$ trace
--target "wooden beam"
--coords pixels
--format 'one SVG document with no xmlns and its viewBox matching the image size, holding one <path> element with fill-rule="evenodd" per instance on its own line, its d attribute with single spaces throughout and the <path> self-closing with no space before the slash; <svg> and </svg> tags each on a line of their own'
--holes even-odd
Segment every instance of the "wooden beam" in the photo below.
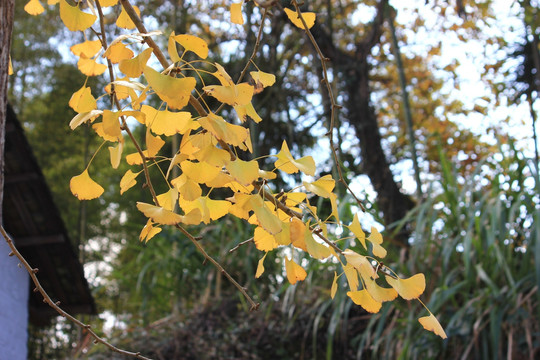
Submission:
<svg viewBox="0 0 540 360">
<path fill-rule="evenodd" d="M 42 245 L 58 243 L 64 243 L 66 240 L 64 234 L 55 234 L 53 235 L 49 235 L 39 236 L 41 235 L 34 236 L 30 236 L 15 238 L 15 243 L 18 248 L 22 247 Z"/>
</svg>

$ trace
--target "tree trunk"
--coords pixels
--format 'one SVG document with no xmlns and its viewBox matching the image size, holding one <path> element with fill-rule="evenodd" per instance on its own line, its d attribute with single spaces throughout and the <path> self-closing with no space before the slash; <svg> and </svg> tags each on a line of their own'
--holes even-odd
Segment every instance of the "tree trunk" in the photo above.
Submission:
<svg viewBox="0 0 540 360">
<path fill-rule="evenodd" d="M 7 109 L 7 95 L 8 73 L 9 56 L 11 45 L 11 37 L 13 25 L 14 5 L 14 0 L 1 0 L 0 3 L 0 65 L 0 221 L 2 221 L 3 188 L 4 186 L 4 155 L 5 133 L 5 129 Z"/>
</svg>

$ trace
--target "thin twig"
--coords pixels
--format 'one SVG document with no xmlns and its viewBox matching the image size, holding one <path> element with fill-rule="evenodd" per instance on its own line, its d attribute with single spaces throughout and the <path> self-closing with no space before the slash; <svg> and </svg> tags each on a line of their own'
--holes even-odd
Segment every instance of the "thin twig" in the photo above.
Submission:
<svg viewBox="0 0 540 360">
<path fill-rule="evenodd" d="M 79 320 L 62 309 L 59 305 L 59 303 L 53 301 L 40 283 L 36 275 L 38 269 L 32 268 L 26 260 L 16 248 L 12 239 L 7 233 L 3 226 L 0 225 L 0 232 L 8 244 L 12 252 L 10 255 L 15 255 L 26 270 L 30 276 L 35 286 L 35 288 L 43 297 L 43 301 L 56 311 L 58 314 L 74 323 L 82 329 L 88 332 L 95 340 L 95 342 L 103 344 L 111 350 L 120 354 L 133 357 L 139 359 L 152 360 L 140 354 L 140 352 L 132 352 L 120 349 L 111 344 L 103 338 L 98 335 L 92 330 L 91 325 L 86 324 Z"/>
<path fill-rule="evenodd" d="M 242 246 L 249 243 L 254 241 L 254 239 L 253 237 L 249 239 L 242 242 L 241 242 L 231 249 L 230 248 L 229 253 L 232 253 L 236 251 Z"/>
</svg>

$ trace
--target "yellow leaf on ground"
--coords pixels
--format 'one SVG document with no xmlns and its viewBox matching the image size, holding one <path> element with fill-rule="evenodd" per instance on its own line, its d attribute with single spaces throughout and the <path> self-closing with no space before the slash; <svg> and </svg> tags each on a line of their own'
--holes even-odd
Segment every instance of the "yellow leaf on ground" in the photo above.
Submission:
<svg viewBox="0 0 540 360">
<path fill-rule="evenodd" d="M 303 182 L 304 187 L 309 191 L 319 196 L 326 198 L 331 198 L 333 195 L 332 190 L 334 189 L 335 183 L 330 174 L 328 174 L 311 183 Z"/>
<path fill-rule="evenodd" d="M 198 121 L 200 125 L 211 133 L 217 138 L 224 141 L 229 144 L 234 146 L 238 146 L 242 144 L 246 139 L 248 137 L 248 133 L 247 129 L 241 126 L 228 123 L 220 116 L 216 115 L 210 112 L 207 116 L 199 119 Z"/>
<path fill-rule="evenodd" d="M 292 23 L 296 26 L 301 29 L 305 29 L 304 25 L 297 12 L 293 10 L 287 8 L 283 8 L 287 16 Z M 316 17 L 316 14 L 312 12 L 303 12 L 302 17 L 307 25 L 307 29 L 309 29 L 314 25 Z"/>
<path fill-rule="evenodd" d="M 129 16 L 123 6 L 122 5 L 122 10 L 116 22 L 116 25 L 121 28 L 128 29 L 128 30 L 135 29 L 136 27 L 134 23 Z M 133 8 L 138 16 L 140 17 L 140 11 L 138 7 L 137 6 L 133 6 Z"/>
<path fill-rule="evenodd" d="M 202 39 L 198 37 L 192 35 L 184 34 L 179 35 L 175 35 L 174 40 L 184 47 L 186 51 L 191 51 L 193 52 L 203 59 L 206 59 L 208 55 L 208 46 L 206 42 Z"/>
<path fill-rule="evenodd" d="M 425 278 L 424 274 L 420 273 L 406 279 L 394 278 L 386 275 L 386 279 L 389 285 L 393 287 L 401 297 L 407 300 L 417 299 L 425 290 Z"/>
<path fill-rule="evenodd" d="M 97 54 L 100 49 L 101 49 L 102 45 L 100 40 L 93 41 L 87 41 L 71 46 L 70 49 L 75 56 L 80 57 L 90 58 Z"/>
<path fill-rule="evenodd" d="M 258 178 L 259 174 L 259 168 L 257 160 L 245 161 L 238 158 L 233 161 L 231 161 L 226 164 L 226 168 L 229 172 L 233 178 L 241 184 L 246 185 L 250 184 Z"/>
<path fill-rule="evenodd" d="M 133 173 L 131 170 L 127 170 L 123 177 L 121 178 L 120 183 L 120 193 L 121 195 L 126 191 L 132 187 L 137 184 L 136 178 L 139 174 L 141 172 L 137 173 Z"/>
<path fill-rule="evenodd" d="M 387 254 L 387 252 L 381 245 L 383 241 L 383 237 L 382 236 L 376 228 L 372 226 L 370 236 L 366 239 L 372 243 L 373 247 L 372 251 L 374 255 L 380 258 L 384 258 Z"/>
<path fill-rule="evenodd" d="M 283 141 L 281 150 L 277 155 L 278 160 L 276 160 L 274 164 L 276 168 L 290 174 L 298 172 L 300 169 L 304 174 L 313 176 L 315 173 L 315 162 L 311 156 L 306 156 L 299 159 L 295 160 L 291 154 L 286 141 Z"/>
<path fill-rule="evenodd" d="M 367 290 L 363 289 L 358 291 L 350 291 L 346 293 L 352 299 L 355 304 L 359 305 L 363 308 L 368 312 L 373 313 L 378 313 L 382 306 L 382 303 L 375 301 L 367 291 Z"/>
<path fill-rule="evenodd" d="M 285 258 L 285 262 L 287 277 L 288 281 L 293 285 L 298 281 L 302 281 L 306 278 L 307 274 L 305 270 L 299 265 L 295 262 L 287 257 Z"/>
<path fill-rule="evenodd" d="M 39 0 L 30 0 L 24 7 L 24 9 L 28 14 L 33 15 L 38 15 L 40 14 L 45 10 Z"/>
<path fill-rule="evenodd" d="M 154 90 L 161 100 L 167 102 L 168 106 L 173 109 L 180 109 L 186 106 L 189 100 L 191 93 L 194 89 L 197 81 L 193 77 L 181 78 L 176 78 L 161 74 L 150 67 L 146 66 L 144 72 L 144 74 L 149 84 Z"/>
<path fill-rule="evenodd" d="M 358 215 L 359 214 L 355 214 L 352 222 L 348 227 L 351 232 L 355 235 L 356 239 L 358 239 L 364 248 L 367 249 L 365 241 L 365 234 L 359 222 Z"/>
<path fill-rule="evenodd" d="M 119 63 L 119 68 L 122 73 L 131 78 L 136 78 L 140 76 L 143 72 L 148 61 L 153 51 L 151 48 L 147 48 L 138 55 L 136 57 L 123 60 Z"/>
<path fill-rule="evenodd" d="M 149 219 L 146 224 L 143 228 L 139 236 L 140 241 L 144 241 L 147 242 L 157 234 L 163 230 L 159 227 L 154 227 L 152 221 L 152 220 Z"/>
<path fill-rule="evenodd" d="M 79 69 L 84 75 L 89 76 L 98 76 L 102 74 L 107 70 L 107 66 L 106 65 L 97 63 L 94 59 L 90 59 L 81 57 L 78 61 L 77 65 Z"/>
<path fill-rule="evenodd" d="M 132 50 L 128 48 L 122 42 L 118 42 L 108 47 L 108 48 L 103 55 L 107 58 L 114 64 L 120 63 L 121 61 L 131 59 L 135 56 Z M 141 72 L 142 74 L 142 69 Z"/>
<path fill-rule="evenodd" d="M 219 101 L 233 106 L 242 105 L 247 105 L 251 101 L 253 94 L 254 90 L 253 86 L 247 83 L 241 83 L 237 85 L 231 84 L 226 86 L 220 85 L 212 85 L 203 87 L 203 89 L 206 93 L 215 98 Z"/>
<path fill-rule="evenodd" d="M 138 210 L 142 212 L 146 217 L 150 218 L 153 222 L 165 225 L 174 225 L 178 223 L 182 222 L 183 218 L 182 216 L 173 212 L 157 206 L 147 203 L 137 202 L 136 206 Z"/>
<path fill-rule="evenodd" d="M 268 253 L 265 253 L 265 254 L 258 262 L 257 270 L 256 271 L 255 278 L 259 278 L 264 272 L 264 266 L 263 264 L 266 257 Z"/>
<path fill-rule="evenodd" d="M 270 251 L 278 247 L 278 243 L 275 240 L 274 236 L 266 231 L 261 227 L 256 227 L 254 233 L 254 242 L 257 249 L 263 251 Z"/>
<path fill-rule="evenodd" d="M 145 114 L 146 118 L 146 124 L 155 134 L 160 135 L 171 136 L 177 133 L 183 134 L 190 130 L 193 123 L 190 112 L 183 111 L 179 112 L 172 112 L 167 110 L 159 111 L 147 105 L 142 105 L 141 112 Z"/>
<path fill-rule="evenodd" d="M 74 93 L 71 97 L 69 101 L 69 105 L 72 109 L 78 113 L 82 113 L 89 112 L 96 109 L 97 107 L 96 99 L 92 96 L 90 88 L 84 86 Z"/>
<path fill-rule="evenodd" d="M 433 314 L 431 314 L 428 316 L 422 317 L 418 319 L 421 324 L 426 330 L 431 331 L 442 338 L 442 339 L 446 339 L 447 337 L 446 333 L 442 327 L 439 322 Z"/>
<path fill-rule="evenodd" d="M 65 25 L 69 30 L 73 32 L 78 31 L 83 31 L 92 26 L 97 18 L 95 15 L 83 12 L 76 6 L 74 7 L 68 4 L 65 0 L 60 0 L 60 15 L 61 19 Z"/>
<path fill-rule="evenodd" d="M 243 0 L 242 2 L 236 3 L 232 3 L 230 7 L 230 18 L 231 22 L 235 24 L 242 25 L 244 24 L 244 21 L 242 13 L 242 8 Z"/>
<path fill-rule="evenodd" d="M 70 189 L 73 194 L 80 200 L 89 200 L 97 198 L 103 194 L 104 190 L 100 185 L 90 178 L 87 168 L 80 175 L 73 177 L 70 181 Z"/>
</svg>

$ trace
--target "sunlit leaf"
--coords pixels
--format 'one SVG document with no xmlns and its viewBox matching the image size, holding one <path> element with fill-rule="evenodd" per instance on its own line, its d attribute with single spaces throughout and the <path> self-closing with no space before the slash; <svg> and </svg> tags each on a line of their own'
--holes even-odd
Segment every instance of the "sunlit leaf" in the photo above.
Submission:
<svg viewBox="0 0 540 360">
<path fill-rule="evenodd" d="M 162 231 L 162 228 L 153 226 L 152 220 L 149 219 L 146 224 L 143 228 L 139 236 L 140 241 L 144 241 L 147 242 L 156 235 Z"/>
<path fill-rule="evenodd" d="M 103 194 L 104 190 L 100 185 L 90 178 L 87 168 L 80 175 L 73 177 L 70 181 L 70 189 L 73 194 L 80 200 L 89 200 L 97 198 Z"/>
<path fill-rule="evenodd" d="M 177 112 L 173 112 L 166 110 L 159 111 L 147 105 L 142 105 L 141 112 L 145 114 L 146 118 L 146 124 L 155 134 L 160 135 L 171 136 L 177 133 L 183 134 L 187 131 L 191 129 L 193 122 L 191 117 L 191 113 L 185 111 Z"/>
<path fill-rule="evenodd" d="M 123 141 L 118 141 L 118 143 L 114 146 L 112 146 L 108 147 L 110 154 L 110 159 L 111 165 L 113 169 L 117 169 L 120 164 L 122 156 L 124 141 L 122 140 Z"/>
<path fill-rule="evenodd" d="M 144 72 L 144 74 L 149 84 L 154 90 L 161 100 L 167 102 L 168 106 L 173 109 L 180 109 L 187 105 L 191 92 L 195 89 L 196 81 L 194 77 L 180 78 L 176 78 L 161 74 L 150 67 L 146 66 Z"/>
<path fill-rule="evenodd" d="M 200 184 L 207 183 L 216 177 L 220 171 L 220 168 L 211 165 L 205 162 L 199 162 L 183 161 L 180 165 L 182 169 L 183 173 L 191 179 Z"/>
<path fill-rule="evenodd" d="M 244 127 L 237 125 L 231 124 L 227 122 L 220 116 L 216 115 L 210 112 L 207 116 L 199 119 L 198 121 L 203 128 L 207 130 L 211 133 L 217 138 L 224 141 L 229 144 L 234 146 L 238 146 L 243 143 L 246 139 L 248 135 L 248 131 Z"/>
<path fill-rule="evenodd" d="M 297 27 L 301 29 L 305 29 L 304 25 L 301 20 L 296 11 L 287 8 L 283 8 L 287 16 L 292 23 Z M 302 17 L 307 25 L 307 29 L 309 29 L 314 25 L 316 17 L 316 14 L 312 12 L 303 12 Z"/>
<path fill-rule="evenodd" d="M 297 160 L 293 158 L 290 152 L 286 141 L 283 141 L 282 146 L 280 151 L 277 155 L 278 160 L 276 160 L 274 164 L 276 168 L 290 174 L 298 172 L 300 169 L 304 174 L 313 176 L 315 172 L 316 165 L 312 157 L 310 156 L 303 157 Z"/>
<path fill-rule="evenodd" d="M 338 280 L 337 272 L 334 271 L 334 276 L 330 292 L 331 298 L 334 299 L 336 293 L 338 288 L 337 280 Z"/>
<path fill-rule="evenodd" d="M 275 82 L 276 80 L 275 75 L 261 71 L 260 70 L 258 71 L 254 71 L 250 72 L 251 77 L 252 77 L 256 84 L 261 84 L 262 87 L 267 87 L 272 86 Z"/>
<path fill-rule="evenodd" d="M 305 270 L 299 265 L 295 262 L 287 257 L 285 257 L 285 262 L 287 278 L 290 283 L 290 284 L 294 285 L 298 281 L 302 281 L 306 278 L 307 274 Z"/>
<path fill-rule="evenodd" d="M 202 196 L 202 190 L 199 184 L 188 177 L 184 174 L 182 174 L 170 182 L 178 191 L 181 195 L 184 200 L 193 201 Z"/>
<path fill-rule="evenodd" d="M 143 161 L 143 160 L 139 152 L 135 152 L 135 153 L 128 154 L 126 157 L 126 162 L 130 165 L 142 165 Z M 145 157 L 148 157 L 148 150 L 144 150 L 143 153 Z"/>
<path fill-rule="evenodd" d="M 304 234 L 304 240 L 307 248 L 307 252 L 314 258 L 321 260 L 326 258 L 330 256 L 331 252 L 329 248 L 324 245 L 317 242 L 313 237 L 311 230 L 310 232 L 307 225 Z"/>
<path fill-rule="evenodd" d="M 264 263 L 263 265 L 265 259 L 268 254 L 269 253 L 265 253 L 265 254 L 258 262 L 257 270 L 256 271 L 255 278 L 259 278 L 264 272 L 265 271 L 264 267 Z"/>
<path fill-rule="evenodd" d="M 148 49 L 143 50 L 140 54 L 133 58 L 122 60 L 119 64 L 119 68 L 122 73 L 131 78 L 136 78 L 140 76 L 143 72 L 145 68 L 146 64 L 151 56 L 153 51 L 151 48 L 146 48 Z"/>
<path fill-rule="evenodd" d="M 282 231 L 274 235 L 274 237 L 276 241 L 279 245 L 286 245 L 284 246 L 291 244 L 290 229 L 290 222 L 286 221 L 287 222 L 282 222 Z"/>
<path fill-rule="evenodd" d="M 356 239 L 358 239 L 365 249 L 367 249 L 365 241 L 365 234 L 359 222 L 358 218 L 358 214 L 355 214 L 352 222 L 348 227 L 351 232 L 355 235 Z"/>
<path fill-rule="evenodd" d="M 258 178 L 259 174 L 259 168 L 257 160 L 245 161 L 237 158 L 233 161 L 231 161 L 226 164 L 226 168 L 234 179 L 240 183 L 244 185 L 250 184 Z"/>
<path fill-rule="evenodd" d="M 257 249 L 263 251 L 270 251 L 278 247 L 278 243 L 275 240 L 273 235 L 269 233 L 261 227 L 256 227 L 254 233 L 254 242 Z"/>
<path fill-rule="evenodd" d="M 104 110 L 102 115 L 103 121 L 103 129 L 105 134 L 111 137 L 118 139 L 121 135 L 121 130 L 119 120 L 119 112 L 113 112 L 109 110 Z"/>
<path fill-rule="evenodd" d="M 263 120 L 262 119 L 255 110 L 251 102 L 247 103 L 249 104 L 243 105 L 235 105 L 234 108 L 239 118 L 242 122 L 244 122 L 248 120 L 248 118 L 252 119 L 254 122 L 258 123 Z"/>
<path fill-rule="evenodd" d="M 268 232 L 273 235 L 277 234 L 278 232 L 282 231 L 282 221 L 278 218 L 274 212 L 267 207 L 265 203 L 259 195 L 254 195 L 250 197 L 250 203 L 260 225 Z"/>
<path fill-rule="evenodd" d="M 137 183 L 136 178 L 139 174 L 140 173 L 134 173 L 130 170 L 127 170 L 123 177 L 121 178 L 120 185 L 120 194 L 122 194 L 129 189 L 133 187 Z"/>
<path fill-rule="evenodd" d="M 372 226 L 370 236 L 366 239 L 371 242 L 373 246 L 372 250 L 374 255 L 380 258 L 384 258 L 387 254 L 387 252 L 381 245 L 383 241 L 382 235 L 379 232 L 376 228 Z"/>
<path fill-rule="evenodd" d="M 70 49 L 75 56 L 80 57 L 90 58 L 97 54 L 101 48 L 102 44 L 100 40 L 93 41 L 87 41 L 74 45 Z"/>
<path fill-rule="evenodd" d="M 142 212 L 146 217 L 150 218 L 153 222 L 165 225 L 174 225 L 182 222 L 183 218 L 182 216 L 171 211 L 167 210 L 162 207 L 157 206 L 150 204 L 141 202 L 137 202 L 136 206 L 138 210 Z"/>
<path fill-rule="evenodd" d="M 306 225 L 299 219 L 294 216 L 291 220 L 290 229 L 290 236 L 292 245 L 307 252 L 307 247 L 305 242 L 304 237 L 306 230 Z"/>
<path fill-rule="evenodd" d="M 387 283 L 392 286 L 403 299 L 410 300 L 418 298 L 425 290 L 425 278 L 424 274 L 420 273 L 409 278 L 403 279 L 386 276 Z"/>
<path fill-rule="evenodd" d="M 241 83 L 237 85 L 231 84 L 226 86 L 220 85 L 212 85 L 203 87 L 203 89 L 206 93 L 215 98 L 219 101 L 233 106 L 242 105 L 247 105 L 251 100 L 253 95 L 254 87 L 247 83 Z"/>
<path fill-rule="evenodd" d="M 97 76 L 103 74 L 107 69 L 107 65 L 97 63 L 94 59 L 90 59 L 81 57 L 78 61 L 77 64 L 78 69 L 85 75 L 88 76 Z"/>
<path fill-rule="evenodd" d="M 370 277 L 363 277 L 366 289 L 375 301 L 380 302 L 385 302 L 394 300 L 398 295 L 395 289 L 391 288 L 384 288 L 380 286 Z"/>
<path fill-rule="evenodd" d="M 223 166 L 228 162 L 230 158 L 230 154 L 226 151 L 215 146 L 215 145 L 211 144 L 194 153 L 193 155 L 197 160 L 206 162 L 211 165 L 221 168 Z"/>
<path fill-rule="evenodd" d="M 66 27 L 72 32 L 79 31 L 83 31 L 92 26 L 97 18 L 95 15 L 86 13 L 82 11 L 76 6 L 74 7 L 68 4 L 65 0 L 60 0 L 60 15 L 61 19 Z"/>
<path fill-rule="evenodd" d="M 69 105 L 72 109 L 78 113 L 84 113 L 89 112 L 96 109 L 97 107 L 96 99 L 92 96 L 90 88 L 84 86 L 74 93 L 71 97 L 69 101 Z"/>
<path fill-rule="evenodd" d="M 231 22 L 235 24 L 242 25 L 244 24 L 244 20 L 242 14 L 242 7 L 243 1 L 242 1 L 238 3 L 232 3 L 230 7 L 230 18 Z"/>
<path fill-rule="evenodd" d="M 38 15 L 40 14 L 45 10 L 39 0 L 30 0 L 24 7 L 24 9 L 28 14 L 33 15 Z"/>
<path fill-rule="evenodd" d="M 116 22 L 116 25 L 121 28 L 128 29 L 128 30 L 135 29 L 136 27 L 134 23 L 129 16 L 126 11 L 124 7 L 122 5 L 122 10 Z M 133 6 L 133 8 L 138 16 L 140 17 L 140 11 L 138 7 L 137 6 Z"/>
<path fill-rule="evenodd" d="M 146 144 L 148 151 L 148 156 L 151 157 L 155 157 L 159 151 L 163 146 L 165 142 L 161 137 L 152 135 L 149 129 L 147 129 L 146 136 Z"/>
<path fill-rule="evenodd" d="M 332 192 L 333 188 L 334 190 L 335 182 L 330 174 L 329 174 L 320 178 L 314 182 L 309 183 L 307 182 L 303 182 L 304 187 L 309 191 L 319 196 L 326 198 L 330 198 L 334 195 Z"/>
<path fill-rule="evenodd" d="M 110 7 L 116 5 L 118 2 L 118 0 L 100 0 L 100 3 L 101 7 Z"/>
<path fill-rule="evenodd" d="M 442 338 L 446 340 L 447 336 L 444 330 L 437 319 L 433 314 L 428 315 L 430 316 L 425 316 L 418 319 L 420 323 L 426 330 L 431 331 Z"/>
<path fill-rule="evenodd" d="M 173 211 L 177 201 L 178 201 L 179 195 L 178 190 L 175 188 L 171 188 L 166 192 L 157 196 L 157 199 L 161 207 L 162 207 L 166 210 Z"/>
<path fill-rule="evenodd" d="M 354 267 L 349 263 L 347 263 L 343 268 L 345 274 L 351 291 L 357 291 L 358 289 L 359 283 L 358 274 L 356 268 Z"/>
<path fill-rule="evenodd" d="M 350 291 L 346 293 L 352 299 L 355 304 L 359 305 L 363 308 L 368 312 L 373 313 L 378 313 L 382 306 L 382 303 L 375 301 L 367 291 L 367 290 L 363 289 L 358 291 Z"/>
<path fill-rule="evenodd" d="M 375 271 L 375 270 L 366 257 L 357 253 L 350 249 L 346 249 L 348 250 L 343 251 L 343 256 L 344 255 L 348 263 L 355 267 L 363 278 L 377 278 L 378 276 Z"/>
<path fill-rule="evenodd" d="M 73 130 L 79 126 L 83 123 L 90 120 L 93 121 L 97 116 L 101 115 L 103 111 L 99 110 L 91 110 L 93 111 L 78 114 L 70 121 L 69 125 L 72 130 Z"/>
<path fill-rule="evenodd" d="M 201 220 L 206 224 L 210 223 L 211 220 L 216 220 L 226 215 L 232 203 L 224 200 L 215 200 L 211 199 L 207 196 L 203 196 L 193 201 L 188 201 L 182 198 L 179 199 L 179 204 L 182 209 L 185 213 L 188 213 L 195 209 L 199 209 L 201 216 Z"/>
<path fill-rule="evenodd" d="M 108 47 L 103 56 L 107 58 L 114 64 L 120 63 L 122 61 L 134 58 L 134 54 L 132 50 L 128 48 L 122 42 L 118 42 Z M 141 72 L 142 74 L 142 69 Z"/>
<path fill-rule="evenodd" d="M 192 35 L 184 34 L 179 35 L 175 35 L 174 40 L 184 47 L 186 51 L 191 51 L 193 52 L 203 59 L 206 59 L 208 55 L 208 46 L 206 42 L 202 39 L 198 37 Z"/>
<path fill-rule="evenodd" d="M 13 67 L 11 59 L 11 56 L 9 56 L 8 69 L 8 75 L 13 75 L 14 71 L 13 72 Z"/>
</svg>

